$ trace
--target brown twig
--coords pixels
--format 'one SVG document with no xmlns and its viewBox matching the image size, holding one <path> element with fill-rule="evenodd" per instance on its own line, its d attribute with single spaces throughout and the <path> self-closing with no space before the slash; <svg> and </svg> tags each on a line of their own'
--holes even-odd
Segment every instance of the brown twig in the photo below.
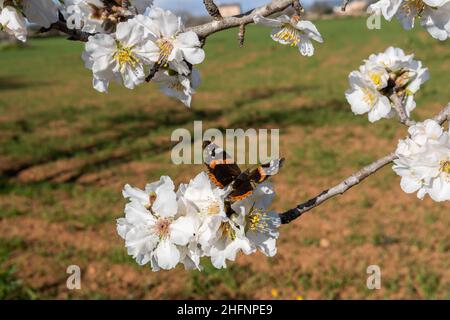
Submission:
<svg viewBox="0 0 450 320">
<path fill-rule="evenodd" d="M 235 16 L 230 17 L 226 17 L 222 19 L 213 21 L 197 26 L 192 27 L 187 30 L 192 31 L 196 33 L 202 39 L 206 38 L 211 35 L 215 33 L 220 31 L 253 23 L 253 18 L 258 14 L 264 16 L 268 16 L 275 13 L 280 12 L 299 0 L 274 0 L 269 3 L 263 6 L 254 9 L 242 14 Z"/>
<path fill-rule="evenodd" d="M 304 9 L 300 2 L 300 1 L 296 0 L 298 1 L 294 1 L 293 6 L 294 9 L 297 15 L 300 16 L 304 13 Z"/>
<path fill-rule="evenodd" d="M 345 12 L 348 5 L 350 1 L 351 0 L 342 0 L 341 11 Z"/>
<path fill-rule="evenodd" d="M 242 47 L 243 47 L 245 40 L 246 25 L 242 24 L 239 28 L 238 36 L 239 46 Z"/>
<path fill-rule="evenodd" d="M 207 11 L 210 16 L 216 19 L 221 19 L 223 18 L 217 6 L 214 2 L 213 0 L 203 0 L 203 2 Z"/>
<path fill-rule="evenodd" d="M 415 124 L 416 122 L 410 119 L 406 112 L 404 104 L 400 98 L 396 93 L 393 93 L 390 97 L 390 98 L 399 117 L 400 122 L 405 125 L 407 126 L 411 126 Z"/>
<path fill-rule="evenodd" d="M 54 23 L 48 28 L 43 28 L 42 27 L 41 32 L 46 32 L 52 29 L 57 30 L 66 34 L 69 36 L 68 40 L 87 42 L 90 36 L 95 35 L 90 33 L 84 32 L 80 30 L 74 29 L 69 29 L 66 24 L 66 23 L 62 21 L 59 21 Z"/>
</svg>

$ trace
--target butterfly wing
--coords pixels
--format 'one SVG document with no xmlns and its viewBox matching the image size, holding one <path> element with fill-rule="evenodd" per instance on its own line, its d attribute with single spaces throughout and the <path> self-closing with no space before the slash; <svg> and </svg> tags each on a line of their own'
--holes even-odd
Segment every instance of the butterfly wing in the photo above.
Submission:
<svg viewBox="0 0 450 320">
<path fill-rule="evenodd" d="M 233 191 L 229 194 L 228 198 L 232 201 L 237 201 L 242 200 L 249 196 L 253 193 L 253 187 L 248 175 L 244 175 L 245 177 L 241 176 L 234 181 L 233 186 Z"/>
<path fill-rule="evenodd" d="M 251 181 L 258 184 L 263 182 L 267 180 L 269 177 L 274 175 L 278 173 L 284 162 L 284 158 L 280 158 L 282 159 L 275 159 L 265 164 L 259 166 L 255 169 L 251 171 L 250 170 L 249 178 Z"/>
<path fill-rule="evenodd" d="M 232 183 L 241 173 L 241 171 L 238 165 L 234 163 L 234 161 L 228 153 L 227 153 L 221 148 L 215 144 L 208 141 L 205 141 L 203 145 L 204 147 L 204 163 L 207 168 L 209 177 L 214 184 L 220 188 L 224 188 Z"/>
</svg>

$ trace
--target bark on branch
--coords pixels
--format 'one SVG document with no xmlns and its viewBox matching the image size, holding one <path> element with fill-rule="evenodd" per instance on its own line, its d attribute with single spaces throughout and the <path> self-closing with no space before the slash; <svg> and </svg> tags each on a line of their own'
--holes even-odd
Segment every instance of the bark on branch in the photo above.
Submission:
<svg viewBox="0 0 450 320">
<path fill-rule="evenodd" d="M 245 13 L 236 16 L 228 17 L 197 26 L 192 27 L 187 30 L 194 31 L 199 37 L 203 39 L 217 32 L 231 28 L 238 27 L 242 25 L 246 25 L 252 23 L 254 17 L 258 14 L 264 16 L 268 16 L 275 13 L 280 12 L 297 2 L 299 0 L 274 0 L 269 3 L 263 6 L 256 8 Z"/>
<path fill-rule="evenodd" d="M 210 16 L 216 19 L 222 19 L 222 16 L 218 8 L 214 2 L 213 0 L 203 0 L 205 7 L 207 11 Z"/>
<path fill-rule="evenodd" d="M 51 29 L 57 30 L 66 34 L 69 36 L 68 40 L 73 40 L 78 41 L 87 42 L 90 36 L 94 35 L 93 34 L 81 31 L 81 30 L 74 29 L 70 29 L 68 28 L 66 23 L 62 21 L 59 21 L 54 23 L 47 29 L 41 29 L 41 32 L 45 32 L 50 30 Z"/>
<path fill-rule="evenodd" d="M 395 153 L 391 153 L 388 155 L 379 159 L 358 171 L 337 185 L 329 189 L 324 191 L 317 196 L 301 204 L 294 208 L 280 214 L 281 224 L 287 224 L 299 217 L 304 213 L 309 211 L 326 201 L 336 196 L 344 193 L 361 182 L 365 179 L 396 159 Z M 441 124 L 450 119 L 450 104 L 448 104 L 438 115 L 433 118 L 436 121 Z"/>
</svg>

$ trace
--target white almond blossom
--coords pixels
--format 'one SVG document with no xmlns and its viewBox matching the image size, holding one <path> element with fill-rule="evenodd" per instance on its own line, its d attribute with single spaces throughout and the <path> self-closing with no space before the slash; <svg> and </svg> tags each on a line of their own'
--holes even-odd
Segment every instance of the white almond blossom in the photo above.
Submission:
<svg viewBox="0 0 450 320">
<path fill-rule="evenodd" d="M 422 84 L 429 79 L 428 69 L 423 67 L 421 62 L 414 59 L 414 55 L 407 55 L 400 48 L 389 47 L 385 52 L 378 54 L 372 54 L 357 71 L 352 72 L 349 77 L 351 89 L 346 92 L 346 97 L 352 108 L 352 111 L 356 114 L 361 114 L 368 113 L 369 117 L 369 121 L 374 122 L 384 118 L 390 118 L 396 114 L 393 102 L 389 100 L 393 94 L 397 95 L 402 103 L 405 113 L 409 117 L 411 112 L 416 106 L 414 99 L 414 95 L 418 92 Z"/>
<path fill-rule="evenodd" d="M 349 76 L 349 80 L 351 88 L 345 94 L 353 112 L 358 115 L 368 113 L 369 122 L 374 122 L 384 118 L 388 118 L 392 116 L 392 111 L 391 104 L 388 98 L 380 93 L 375 85 L 367 81 L 361 72 L 357 71 L 353 71 Z"/>
<path fill-rule="evenodd" d="M 177 196 L 174 191 L 174 185 L 170 178 L 166 177 L 162 177 L 159 182 L 147 185 L 146 190 L 139 190 L 128 185 L 124 187 L 123 195 L 130 200 L 125 209 L 125 218 L 121 218 L 117 220 L 117 229 L 118 233 L 125 241 L 128 252 L 141 266 L 150 263 L 154 272 L 163 269 L 168 270 L 174 268 L 184 256 L 184 247 L 189 245 L 195 234 L 195 222 L 191 217 L 178 215 Z"/>
<path fill-rule="evenodd" d="M 258 185 L 250 196 L 233 204 L 232 208 L 238 215 L 239 224 L 244 225 L 245 235 L 248 239 L 252 247 L 259 250 L 267 256 L 272 257 L 276 254 L 277 250 L 276 245 L 276 241 L 279 235 L 278 228 L 282 225 L 278 214 L 274 212 L 268 211 L 275 195 L 272 185 L 269 183 L 264 183 L 259 185 Z"/>
<path fill-rule="evenodd" d="M 202 172 L 187 184 L 181 184 L 175 194 L 173 181 L 164 175 L 159 181 L 149 184 L 142 190 L 126 185 L 123 190 L 123 196 L 130 201 L 125 208 L 125 218 L 117 219 L 117 232 L 124 239 L 128 252 L 141 265 L 150 264 L 155 272 L 161 269 L 170 269 L 181 263 L 187 269 L 202 270 L 201 260 L 204 256 L 210 258 L 213 266 L 219 269 L 226 268 L 227 260 L 234 261 L 240 252 L 248 255 L 258 250 L 271 257 L 276 254 L 276 240 L 279 236 L 278 229 L 281 223 L 278 213 L 267 211 L 276 193 L 268 182 L 257 185 L 250 196 L 237 202 L 233 202 L 227 198 L 232 188 L 220 188 L 213 184 L 206 173 Z"/>
<path fill-rule="evenodd" d="M 182 75 L 175 72 L 171 70 L 165 70 L 157 72 L 153 79 L 153 81 L 160 85 L 161 91 L 163 91 L 167 96 L 175 98 L 181 101 L 187 107 L 191 106 L 192 97 L 195 92 L 196 88 L 200 85 L 200 76 L 199 72 L 194 68 L 189 76 Z"/>
<path fill-rule="evenodd" d="M 225 203 L 229 190 L 219 188 L 212 184 L 206 173 L 202 172 L 193 179 L 189 184 L 184 187 L 182 198 L 188 209 L 188 216 L 194 216 L 201 220 L 201 224 L 196 235 L 196 240 L 201 248 L 201 252 L 197 251 L 194 256 L 193 261 L 198 261 L 199 257 L 204 256 L 210 257 L 213 266 L 219 269 L 226 268 L 226 260 L 234 261 L 241 250 L 244 254 L 249 254 L 254 251 L 245 235 L 244 228 L 236 223 L 229 214 L 226 203 Z"/>
<path fill-rule="evenodd" d="M 110 29 L 114 29 L 115 25 L 123 20 L 125 17 L 133 15 L 134 13 L 143 14 L 153 4 L 153 0 L 131 0 L 129 1 L 132 7 L 136 9 L 135 13 L 128 10 L 113 1 L 91 0 L 66 0 L 65 3 L 66 6 L 65 15 L 68 27 L 72 29 L 78 29 L 90 33 L 94 33 L 110 31 Z"/>
<path fill-rule="evenodd" d="M 427 193 L 434 201 L 450 201 L 450 137 L 449 133 L 444 131 L 440 125 L 433 120 L 428 120 L 411 127 L 409 130 L 410 137 L 405 140 L 400 140 L 396 152 L 398 158 L 394 162 L 393 170 L 401 177 L 401 187 L 404 192 L 409 193 L 417 192 L 417 197 L 422 200 Z"/>
<path fill-rule="evenodd" d="M 390 21 L 395 15 L 402 24 L 404 28 L 408 30 L 413 28 L 416 20 L 420 20 L 420 24 L 435 38 L 442 41 L 450 37 L 450 0 L 381 0 L 369 6 L 368 11 L 369 13 L 383 15 L 386 20 Z"/>
<path fill-rule="evenodd" d="M 150 60 L 164 68 L 168 68 L 184 75 L 188 75 L 192 72 L 187 63 L 194 65 L 202 63 L 205 58 L 205 54 L 201 46 L 200 40 L 195 32 L 191 31 L 183 32 L 184 27 L 180 18 L 169 11 L 156 7 L 149 10 L 147 10 L 145 15 L 139 15 L 135 18 L 144 28 L 146 37 L 149 36 L 151 48 L 150 54 Z"/>
<path fill-rule="evenodd" d="M 21 2 L 24 14 L 30 22 L 46 28 L 50 27 L 50 25 L 58 20 L 58 11 L 59 9 L 56 3 L 52 0 L 22 0 Z M 19 1 L 15 1 L 19 3 Z"/>
<path fill-rule="evenodd" d="M 17 11 L 17 9 L 11 6 L 4 6 L 4 0 L 0 0 L 0 30 L 4 31 L 9 34 L 13 36 L 19 40 L 25 43 L 27 36 L 27 32 L 26 23 L 25 19 L 22 14 Z"/>
<path fill-rule="evenodd" d="M 297 46 L 301 54 L 305 56 L 312 56 L 314 53 L 314 49 L 311 39 L 321 43 L 323 42 L 323 38 L 313 23 L 305 20 L 300 20 L 300 17 L 296 15 L 290 17 L 286 15 L 282 15 L 276 19 L 266 18 L 260 15 L 256 15 L 254 18 L 254 23 L 274 28 L 271 34 L 273 40 L 284 45 Z"/>
<path fill-rule="evenodd" d="M 225 199 L 229 191 L 228 190 L 219 188 L 212 184 L 206 173 L 203 172 L 199 174 L 186 185 L 180 186 L 179 191 L 180 198 L 186 208 L 187 214 L 200 217 L 202 221 L 199 232 L 197 235 L 197 239 L 204 249 L 210 247 L 210 243 L 213 231 L 211 229 L 218 222 L 227 217 L 225 209 Z"/>
<path fill-rule="evenodd" d="M 217 269 L 226 268 L 226 260 L 235 261 L 238 253 L 241 252 L 248 255 L 256 251 L 252 247 L 250 241 L 245 234 L 244 226 L 236 224 L 231 218 L 223 218 L 222 221 L 216 221 L 216 223 L 209 225 L 213 232 L 211 245 L 208 249 L 208 254 L 211 258 L 211 262 Z"/>
<path fill-rule="evenodd" d="M 114 80 L 128 88 L 132 89 L 145 81 L 146 74 L 145 65 L 150 64 L 151 50 L 152 48 L 151 43 L 142 37 L 143 31 L 141 25 L 136 23 L 136 19 L 132 19 L 117 25 L 117 31 L 113 34 L 97 34 L 89 37 L 89 41 L 86 43 L 85 50 L 82 57 L 85 62 L 86 67 L 93 71 L 93 87 L 100 92 L 107 92 L 108 88 L 109 82 Z"/>
</svg>

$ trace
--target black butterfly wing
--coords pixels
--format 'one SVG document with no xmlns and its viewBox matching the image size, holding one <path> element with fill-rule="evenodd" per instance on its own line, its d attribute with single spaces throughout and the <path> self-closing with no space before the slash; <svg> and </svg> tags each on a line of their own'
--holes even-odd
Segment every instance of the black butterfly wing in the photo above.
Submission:
<svg viewBox="0 0 450 320">
<path fill-rule="evenodd" d="M 253 187 L 251 182 L 247 175 L 243 175 L 246 177 L 241 178 L 242 176 L 242 175 L 234 181 L 233 186 L 233 191 L 229 194 L 228 198 L 232 201 L 237 201 L 245 199 L 253 193 Z"/>
<path fill-rule="evenodd" d="M 218 187 L 223 188 L 231 184 L 241 173 L 241 171 L 238 165 L 234 163 L 234 161 L 229 154 L 228 154 L 221 148 L 215 144 L 208 141 L 205 141 L 203 145 L 204 147 L 204 162 L 206 167 L 208 171 L 208 175 L 211 181 Z"/>
<path fill-rule="evenodd" d="M 261 183 L 267 180 L 269 177 L 274 175 L 278 173 L 284 162 L 284 158 L 280 158 L 282 159 L 275 159 L 265 164 L 259 166 L 255 169 L 250 172 L 249 177 L 250 180 L 255 183 Z"/>
</svg>

